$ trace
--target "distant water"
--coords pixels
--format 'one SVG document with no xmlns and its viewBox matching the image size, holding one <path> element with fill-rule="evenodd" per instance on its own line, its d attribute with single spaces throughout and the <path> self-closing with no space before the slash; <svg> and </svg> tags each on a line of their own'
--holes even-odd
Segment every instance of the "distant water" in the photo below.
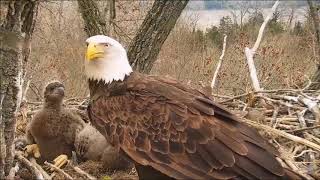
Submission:
<svg viewBox="0 0 320 180">
<path fill-rule="evenodd" d="M 219 10 L 187 10 L 183 12 L 183 15 L 186 16 L 193 14 L 193 21 L 195 17 L 196 18 L 198 19 L 197 22 L 197 28 L 204 30 L 209 27 L 213 26 L 218 26 L 219 24 L 220 19 L 224 16 L 229 16 L 233 18 L 230 10 L 226 9 L 221 9 Z M 305 21 L 305 16 L 307 11 L 307 7 L 301 7 L 297 9 L 296 8 L 294 15 L 294 16 L 292 23 L 292 27 L 299 19 L 300 23 Z M 291 10 L 287 9 L 280 9 L 281 15 L 281 19 L 285 22 L 287 22 Z M 271 8 L 266 8 L 262 10 L 262 11 L 265 17 L 271 10 Z M 248 17 L 246 16 L 243 21 L 246 21 Z M 239 24 L 240 22 L 240 18 L 238 18 L 237 20 Z M 239 14 L 239 12 L 236 13 Z"/>
</svg>

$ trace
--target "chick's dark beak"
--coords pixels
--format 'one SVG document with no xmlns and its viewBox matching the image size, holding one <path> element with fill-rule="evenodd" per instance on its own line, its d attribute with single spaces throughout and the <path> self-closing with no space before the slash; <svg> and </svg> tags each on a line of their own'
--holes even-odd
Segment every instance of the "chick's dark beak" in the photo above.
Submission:
<svg viewBox="0 0 320 180">
<path fill-rule="evenodd" d="M 53 93 L 61 96 L 64 96 L 64 88 L 62 87 L 58 87 L 54 89 Z"/>
</svg>

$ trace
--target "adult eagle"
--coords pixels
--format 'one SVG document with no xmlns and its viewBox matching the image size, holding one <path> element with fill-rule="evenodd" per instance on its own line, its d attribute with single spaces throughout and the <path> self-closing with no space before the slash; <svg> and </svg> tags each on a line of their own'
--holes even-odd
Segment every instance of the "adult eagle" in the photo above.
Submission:
<svg viewBox="0 0 320 180">
<path fill-rule="evenodd" d="M 89 117 L 93 125 L 106 137 L 109 142 L 134 161 L 140 179 L 269 179 L 302 179 L 298 175 L 282 167 L 276 159 L 277 151 L 260 136 L 257 131 L 241 123 L 234 115 L 202 93 L 170 79 L 145 75 L 132 71 L 125 50 L 121 44 L 112 38 L 102 35 L 96 35 L 85 40 L 88 44 L 85 62 L 85 72 L 89 82 L 91 100 L 88 109 Z"/>
</svg>

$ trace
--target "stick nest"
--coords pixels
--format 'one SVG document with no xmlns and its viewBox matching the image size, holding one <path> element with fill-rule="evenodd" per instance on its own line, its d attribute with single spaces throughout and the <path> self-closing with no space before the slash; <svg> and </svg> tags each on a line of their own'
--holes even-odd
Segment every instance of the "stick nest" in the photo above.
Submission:
<svg viewBox="0 0 320 180">
<path fill-rule="evenodd" d="M 276 90 L 267 90 L 256 92 L 250 92 L 233 97 L 229 96 L 213 95 L 216 101 L 224 105 L 239 117 L 245 123 L 255 128 L 278 149 L 280 153 L 279 162 L 285 167 L 291 169 L 307 178 L 311 180 L 320 179 L 320 113 L 319 109 L 320 103 L 320 91 L 307 90 L 301 89 L 280 89 Z M 100 162 L 87 161 L 81 163 L 77 166 L 85 173 L 92 177 L 96 177 L 100 179 L 138 179 L 137 175 L 134 169 L 127 172 L 109 172 L 103 169 Z M 33 115 L 41 106 L 42 102 L 30 102 L 23 103 L 18 117 L 16 135 L 18 137 L 24 136 L 27 123 L 31 120 Z M 78 110 L 80 114 L 85 114 L 87 99 L 73 98 L 66 100 L 64 104 L 69 108 L 74 108 Z M 62 170 L 74 179 L 87 179 L 84 174 L 76 171 L 72 165 L 67 165 Z M 55 172 L 53 179 L 65 179 L 63 173 Z M 20 173 L 25 175 L 26 169 L 20 167 Z M 33 177 L 31 172 L 29 176 Z M 20 175 L 18 170 L 17 175 Z"/>
<path fill-rule="evenodd" d="M 221 103 L 233 111 L 236 115 L 240 117 L 243 122 L 255 128 L 279 150 L 280 156 L 278 159 L 284 167 L 291 169 L 309 179 L 320 179 L 320 113 L 319 109 L 320 103 L 320 91 L 307 90 L 301 89 L 279 89 L 275 90 L 265 90 L 258 92 L 249 92 L 241 95 L 230 97 L 228 96 L 214 95 L 216 101 Z"/>
</svg>

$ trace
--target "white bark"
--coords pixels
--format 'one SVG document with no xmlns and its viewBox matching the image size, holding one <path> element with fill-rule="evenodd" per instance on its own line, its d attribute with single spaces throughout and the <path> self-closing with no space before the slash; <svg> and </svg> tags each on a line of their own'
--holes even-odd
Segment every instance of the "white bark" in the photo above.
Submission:
<svg viewBox="0 0 320 180">
<path fill-rule="evenodd" d="M 22 102 L 28 100 L 26 98 L 28 90 L 29 90 L 29 88 L 32 77 L 30 77 L 30 78 L 27 82 L 25 87 L 22 93 L 22 97 L 21 100 Z"/>
<path fill-rule="evenodd" d="M 275 11 L 279 4 L 279 0 L 277 0 L 273 6 L 271 12 L 268 14 L 260 28 L 258 36 L 256 41 L 252 49 L 251 49 L 247 47 L 245 49 L 245 54 L 246 56 L 249 69 L 250 76 L 254 90 L 257 91 L 258 91 L 262 90 L 260 86 L 256 70 L 254 63 L 254 56 L 261 42 L 265 28 L 272 16 L 274 11 Z"/>
<path fill-rule="evenodd" d="M 247 58 L 247 60 L 250 76 L 254 90 L 257 91 L 258 91 L 262 90 L 260 86 L 256 70 L 254 63 L 253 56 L 254 56 L 254 52 L 252 52 L 252 50 L 247 47 L 245 49 L 245 54 Z"/>
<path fill-rule="evenodd" d="M 220 57 L 215 71 L 212 81 L 211 86 L 212 90 L 214 88 L 216 84 L 216 80 L 220 69 L 221 67 L 223 58 L 225 54 L 226 44 L 227 35 L 224 35 L 223 47 L 221 56 Z"/>
<path fill-rule="evenodd" d="M 5 125 L 5 124 L 2 117 L 3 107 L 3 103 L 5 96 L 5 94 L 1 92 L 0 93 L 0 179 L 4 177 L 5 177 L 4 169 L 5 163 L 6 150 L 5 137 L 4 133 Z"/>
</svg>

